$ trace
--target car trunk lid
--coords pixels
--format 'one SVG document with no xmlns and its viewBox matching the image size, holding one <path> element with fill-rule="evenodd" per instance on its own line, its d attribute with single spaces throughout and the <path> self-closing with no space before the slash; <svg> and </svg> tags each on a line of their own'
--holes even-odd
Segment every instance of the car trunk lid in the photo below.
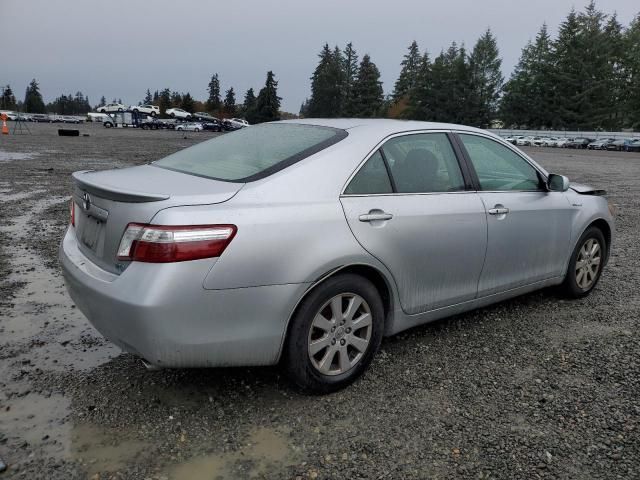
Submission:
<svg viewBox="0 0 640 480">
<path fill-rule="evenodd" d="M 129 263 L 117 260 L 117 249 L 123 233 L 128 223 L 149 223 L 158 211 L 172 206 L 212 204 L 222 203 L 230 199 L 241 189 L 244 184 L 214 180 L 173 171 L 151 165 L 104 171 L 83 171 L 74 173 L 73 197 L 75 204 L 75 232 L 81 251 L 93 262 L 100 267 L 113 273 L 121 273 Z"/>
</svg>

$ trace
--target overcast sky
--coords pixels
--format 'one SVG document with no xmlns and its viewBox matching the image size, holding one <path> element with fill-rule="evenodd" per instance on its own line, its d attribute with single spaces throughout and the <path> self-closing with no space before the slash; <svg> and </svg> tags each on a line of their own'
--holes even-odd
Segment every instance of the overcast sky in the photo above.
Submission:
<svg viewBox="0 0 640 480">
<path fill-rule="evenodd" d="M 233 86 L 239 103 L 250 86 L 257 91 L 263 86 L 267 70 L 273 70 L 278 81 L 283 110 L 297 113 L 301 103 L 309 94 L 309 79 L 317 63 L 317 54 L 324 43 L 343 45 L 352 40 L 359 55 L 369 53 L 381 72 L 385 94 L 391 91 L 400 69 L 399 63 L 414 38 L 422 50 L 427 49 L 432 57 L 455 40 L 470 48 L 488 26 L 498 38 L 505 76 L 509 75 L 525 43 L 534 36 L 544 21 L 553 34 L 572 6 L 582 10 L 589 0 L 453 0 L 441 1 L 407 0 L 380 1 L 364 0 L 242 0 L 238 1 L 172 0 L 137 1 L 133 0 L 0 0 L 0 85 L 10 84 L 18 98 L 23 98 L 27 83 L 35 77 L 39 82 L 46 102 L 63 93 L 83 91 L 94 106 L 104 94 L 107 99 L 122 98 L 125 103 L 138 103 L 148 87 L 152 91 L 166 87 L 205 99 L 211 73 L 219 72 L 223 90 Z M 626 26 L 640 10 L 639 0 L 600 0 L 599 7 L 609 13 L 617 12 L 620 21 Z"/>
</svg>

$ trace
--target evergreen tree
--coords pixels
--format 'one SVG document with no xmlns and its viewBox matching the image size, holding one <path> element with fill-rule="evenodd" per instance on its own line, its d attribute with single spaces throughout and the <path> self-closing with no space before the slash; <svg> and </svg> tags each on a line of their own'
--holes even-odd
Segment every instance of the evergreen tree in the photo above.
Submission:
<svg viewBox="0 0 640 480">
<path fill-rule="evenodd" d="M 2 87 L 2 95 L 0 98 L 0 109 L 7 110 L 12 110 L 16 109 L 16 99 L 10 86 L 8 84 L 4 87 Z"/>
<path fill-rule="evenodd" d="M 153 103 L 153 98 L 151 93 L 149 89 L 147 89 L 146 94 L 142 102 L 142 104 L 148 105 Z"/>
<path fill-rule="evenodd" d="M 170 109 L 172 106 L 171 96 L 171 92 L 169 88 L 165 88 L 160 92 L 158 104 L 160 109 L 160 114 L 165 115 L 167 109 Z"/>
<path fill-rule="evenodd" d="M 174 90 L 171 94 L 171 106 L 173 107 L 182 108 L 182 96 L 179 92 L 175 91 Z"/>
<path fill-rule="evenodd" d="M 526 126 L 532 128 L 549 128 L 560 124 L 555 104 L 554 67 L 554 54 L 552 41 L 548 33 L 547 27 L 544 23 L 535 39 L 535 43 L 529 42 L 522 51 L 521 57 L 510 79 L 504 86 L 504 92 L 500 106 L 502 120 L 506 126 Z"/>
<path fill-rule="evenodd" d="M 400 112 L 399 116 L 425 121 L 433 119 L 432 90 L 433 90 L 432 65 L 427 52 L 425 52 L 421 58 L 414 88 L 407 94 L 407 101 L 406 110 Z"/>
<path fill-rule="evenodd" d="M 472 113 L 471 124 L 485 128 L 489 127 L 497 112 L 498 102 L 503 81 L 501 69 L 502 61 L 500 57 L 496 41 L 489 28 L 485 33 L 479 38 L 469 58 L 469 63 L 471 74 L 471 106 L 474 111 Z"/>
<path fill-rule="evenodd" d="M 152 102 L 152 104 L 157 105 L 158 105 L 159 99 L 159 92 L 160 91 L 156 90 L 153 95 Z"/>
<path fill-rule="evenodd" d="M 220 93 L 220 83 L 219 78 L 217 73 L 212 75 L 212 76 L 210 81 L 208 85 L 208 89 L 209 95 L 207 101 L 207 107 L 210 112 L 218 112 L 222 105 Z"/>
<path fill-rule="evenodd" d="M 409 95 L 411 91 L 417 84 L 422 64 L 422 58 L 420 54 L 417 42 L 414 40 L 408 48 L 408 52 L 404 57 L 401 63 L 401 69 L 398 80 L 396 81 L 393 94 L 393 99 L 397 102 L 403 97 Z"/>
<path fill-rule="evenodd" d="M 307 97 L 302 104 L 301 104 L 299 112 L 299 117 L 304 118 L 308 116 L 307 111 L 308 113 L 309 105 L 309 100 Z"/>
<path fill-rule="evenodd" d="M 233 86 L 226 91 L 224 102 L 224 109 L 227 114 L 232 117 L 236 115 L 236 105 L 235 94 Z"/>
<path fill-rule="evenodd" d="M 359 66 L 357 78 L 353 86 L 353 115 L 356 117 L 374 117 L 380 115 L 384 98 L 383 93 L 382 84 L 379 71 L 377 67 L 371 60 L 369 55 L 365 54 Z"/>
<path fill-rule="evenodd" d="M 188 91 L 186 94 L 182 94 L 180 100 L 180 108 L 190 113 L 193 113 L 194 109 L 194 101 L 192 97 Z"/>
<path fill-rule="evenodd" d="M 356 80 L 358 72 L 358 55 L 351 42 L 349 42 L 346 46 L 343 53 L 343 60 L 344 64 L 343 69 L 343 79 L 344 77 L 342 100 L 343 102 L 341 116 L 352 116 L 353 98 L 353 86 Z M 307 99 L 305 111 L 308 112 L 309 102 Z M 308 116 L 306 112 L 304 116 Z"/>
<path fill-rule="evenodd" d="M 329 118 L 340 116 L 342 112 L 342 108 L 344 88 L 344 75 L 343 64 L 344 60 L 341 53 L 337 47 L 332 51 L 326 43 L 319 55 L 320 60 L 311 79 L 311 97 L 309 103 L 309 116 Z"/>
<path fill-rule="evenodd" d="M 25 112 L 30 113 L 46 113 L 46 111 L 42 96 L 39 90 L 39 85 L 35 78 L 30 83 L 26 90 L 25 95 L 23 106 Z"/>
<path fill-rule="evenodd" d="M 96 110 L 99 107 L 107 105 L 106 104 L 106 99 L 104 95 L 103 95 L 100 100 L 99 104 L 96 106 Z"/>
<path fill-rule="evenodd" d="M 625 56 L 624 54 L 625 74 L 625 94 L 626 100 L 624 103 L 625 116 L 624 125 L 640 131 L 640 14 L 638 14 L 630 24 L 624 35 L 623 41 Z"/>
<path fill-rule="evenodd" d="M 253 88 L 249 88 L 245 94 L 242 109 L 242 113 L 245 119 L 250 123 L 255 123 L 256 108 L 256 104 L 257 100 L 255 96 Z"/>
<path fill-rule="evenodd" d="M 273 72 L 269 71 L 267 74 L 265 85 L 260 91 L 256 101 L 256 106 L 255 123 L 275 121 L 280 119 L 280 113 L 279 113 L 281 97 L 277 96 L 277 89 L 278 83 L 275 79 Z"/>
</svg>

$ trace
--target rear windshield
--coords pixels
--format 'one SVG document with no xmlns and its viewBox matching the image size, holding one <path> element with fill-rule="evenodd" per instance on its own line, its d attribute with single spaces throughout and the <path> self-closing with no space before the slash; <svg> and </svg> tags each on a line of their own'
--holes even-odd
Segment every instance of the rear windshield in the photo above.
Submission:
<svg viewBox="0 0 640 480">
<path fill-rule="evenodd" d="M 153 163 L 156 166 L 184 173 L 220 180 L 235 182 L 246 182 L 263 178 L 338 142 L 347 136 L 347 132 L 343 130 L 320 126 L 284 123 L 286 124 L 264 124 L 251 126 L 225 134 L 180 151 Z"/>
</svg>

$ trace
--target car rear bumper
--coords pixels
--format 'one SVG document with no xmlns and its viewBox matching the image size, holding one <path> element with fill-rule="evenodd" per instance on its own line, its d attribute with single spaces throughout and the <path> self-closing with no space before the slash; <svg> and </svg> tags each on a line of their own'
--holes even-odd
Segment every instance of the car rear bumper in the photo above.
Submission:
<svg viewBox="0 0 640 480">
<path fill-rule="evenodd" d="M 69 228 L 61 244 L 59 254 L 66 285 L 71 297 L 90 322 L 101 334 L 124 350 L 138 355 L 153 365 L 165 367 L 206 367 L 275 364 L 278 360 L 288 319 L 298 300 L 307 288 L 308 284 L 292 284 L 218 290 L 204 290 L 203 281 L 214 262 L 205 260 L 167 264 L 155 264 L 134 262 L 119 276 L 100 269 L 79 251 L 73 230 Z"/>
</svg>

